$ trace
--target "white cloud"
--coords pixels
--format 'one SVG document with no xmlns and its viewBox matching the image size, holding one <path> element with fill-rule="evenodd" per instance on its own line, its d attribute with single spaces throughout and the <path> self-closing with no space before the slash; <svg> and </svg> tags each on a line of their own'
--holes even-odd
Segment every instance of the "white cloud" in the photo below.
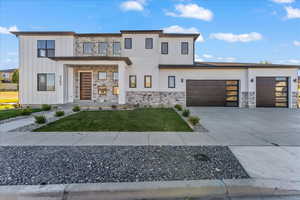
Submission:
<svg viewBox="0 0 300 200">
<path fill-rule="evenodd" d="M 213 12 L 208 9 L 206 9 L 197 5 L 198 4 L 185 4 L 187 5 L 182 4 L 178 4 L 175 6 L 175 10 L 178 12 L 166 12 L 166 15 L 169 16 L 175 17 L 192 18 L 207 21 L 211 21 L 213 18 Z"/>
<path fill-rule="evenodd" d="M 300 64 L 300 60 L 295 59 L 291 59 L 287 61 L 290 63 L 293 64 Z"/>
<path fill-rule="evenodd" d="M 294 0 L 272 0 L 273 2 L 278 3 L 293 3 L 296 1 Z"/>
<path fill-rule="evenodd" d="M 291 7 L 292 6 L 287 6 L 289 7 L 285 7 L 287 14 L 286 18 L 287 17 L 289 19 L 300 18 L 300 9 Z"/>
<path fill-rule="evenodd" d="M 168 27 L 163 28 L 163 31 L 166 33 L 200 33 L 198 29 L 194 27 L 188 28 L 184 28 L 180 26 L 177 25 L 173 25 Z M 201 33 L 197 39 L 197 42 L 204 42 L 204 39 Z"/>
<path fill-rule="evenodd" d="M 256 32 L 251 32 L 253 33 L 242 34 L 224 33 L 214 33 L 210 34 L 210 38 L 215 39 L 222 40 L 228 42 L 249 42 L 263 39 L 261 34 Z"/>
<path fill-rule="evenodd" d="M 235 61 L 237 59 L 233 57 L 217 57 L 216 59 L 220 61 L 231 62 Z"/>
<path fill-rule="evenodd" d="M 11 31 L 19 31 L 17 27 L 17 26 L 6 27 L 8 28 L 0 26 L 0 34 L 10 34 Z"/>
<path fill-rule="evenodd" d="M 300 46 L 300 41 L 296 41 L 296 40 L 292 43 L 296 46 Z"/>
<path fill-rule="evenodd" d="M 204 61 L 200 56 L 196 54 L 195 57 L 195 61 L 198 62 L 204 62 Z"/>
<path fill-rule="evenodd" d="M 145 0 L 128 0 L 130 1 L 126 1 L 121 4 L 121 9 L 125 11 L 143 11 L 144 9 Z"/>
<path fill-rule="evenodd" d="M 205 58 L 210 59 L 215 57 L 209 54 L 203 54 L 202 56 Z"/>
</svg>

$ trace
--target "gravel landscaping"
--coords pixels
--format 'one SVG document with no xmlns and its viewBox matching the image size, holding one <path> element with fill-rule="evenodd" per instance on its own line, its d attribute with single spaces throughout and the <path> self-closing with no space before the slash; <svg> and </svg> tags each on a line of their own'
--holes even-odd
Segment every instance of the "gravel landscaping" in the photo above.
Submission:
<svg viewBox="0 0 300 200">
<path fill-rule="evenodd" d="M 20 184 L 31 185 L 54 184 L 75 183 L 127 182 L 148 181 L 192 180 L 203 179 L 228 179 L 249 178 L 245 171 L 231 152 L 228 147 L 220 146 L 206 146 L 202 147 L 190 146 L 79 146 L 27 146 L 19 147 L 16 146 L 12 147 L 0 147 L 0 185 L 16 185 Z"/>
</svg>

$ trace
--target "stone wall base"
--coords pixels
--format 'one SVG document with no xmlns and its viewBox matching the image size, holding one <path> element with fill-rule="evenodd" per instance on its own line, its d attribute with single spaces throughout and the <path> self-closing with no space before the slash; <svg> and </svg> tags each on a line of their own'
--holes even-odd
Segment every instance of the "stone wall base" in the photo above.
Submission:
<svg viewBox="0 0 300 200">
<path fill-rule="evenodd" d="M 186 105 L 185 104 L 185 92 L 159 92 L 151 91 L 147 92 L 143 91 L 144 92 L 133 91 L 130 91 L 126 92 L 126 103 L 129 104 L 149 105 L 159 106 L 160 105 L 172 106 L 176 104 Z"/>
</svg>

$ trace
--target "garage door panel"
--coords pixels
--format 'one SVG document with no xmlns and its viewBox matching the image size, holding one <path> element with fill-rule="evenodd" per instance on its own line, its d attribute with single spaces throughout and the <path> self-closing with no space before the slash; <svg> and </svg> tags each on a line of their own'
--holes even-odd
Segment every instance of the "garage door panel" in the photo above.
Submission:
<svg viewBox="0 0 300 200">
<path fill-rule="evenodd" d="M 238 106 L 238 80 L 187 80 L 187 105 L 190 106 Z M 232 101 L 234 102 L 229 102 Z"/>
</svg>

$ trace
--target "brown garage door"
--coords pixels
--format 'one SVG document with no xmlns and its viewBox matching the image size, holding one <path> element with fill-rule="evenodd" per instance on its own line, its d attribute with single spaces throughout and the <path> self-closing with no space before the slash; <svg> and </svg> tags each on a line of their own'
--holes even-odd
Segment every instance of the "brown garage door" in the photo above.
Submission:
<svg viewBox="0 0 300 200">
<path fill-rule="evenodd" d="M 286 77 L 257 77 L 256 82 L 256 106 L 259 107 L 288 107 L 288 78 Z"/>
<path fill-rule="evenodd" d="M 80 72 L 80 100 L 91 100 L 92 90 L 91 86 L 92 82 L 92 73 L 90 72 Z"/>
<path fill-rule="evenodd" d="M 187 96 L 187 106 L 223 106 L 221 107 L 228 106 L 234 106 L 232 107 L 238 106 L 239 81 L 235 80 L 187 80 L 187 90 L 186 88 Z"/>
</svg>

